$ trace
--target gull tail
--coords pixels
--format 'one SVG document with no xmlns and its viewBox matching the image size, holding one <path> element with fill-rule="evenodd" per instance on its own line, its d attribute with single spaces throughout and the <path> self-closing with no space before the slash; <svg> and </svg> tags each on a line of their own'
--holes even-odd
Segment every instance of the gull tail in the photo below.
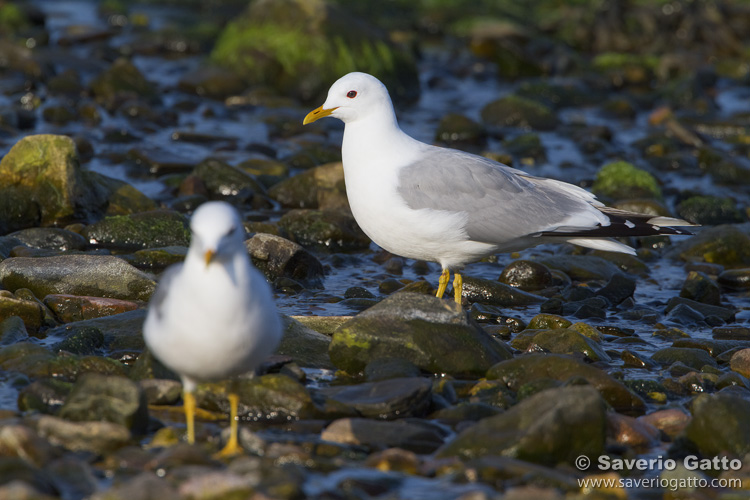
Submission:
<svg viewBox="0 0 750 500">
<path fill-rule="evenodd" d="M 590 228 L 560 227 L 552 231 L 543 232 L 540 236 L 560 238 L 571 243 L 590 248 L 625 253 L 634 254 L 635 252 L 631 247 L 607 238 L 622 237 L 634 237 L 660 235 L 692 235 L 693 233 L 681 227 L 697 227 L 697 225 L 681 219 L 643 214 L 606 207 L 595 207 L 610 219 L 608 225 L 600 225 Z"/>
</svg>

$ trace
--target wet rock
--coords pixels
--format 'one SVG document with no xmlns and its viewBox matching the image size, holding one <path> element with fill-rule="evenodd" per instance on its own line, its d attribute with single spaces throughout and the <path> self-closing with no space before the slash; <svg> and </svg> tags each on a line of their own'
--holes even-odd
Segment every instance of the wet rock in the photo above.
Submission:
<svg viewBox="0 0 750 500">
<path fill-rule="evenodd" d="M 606 403 L 592 386 L 579 386 L 550 389 L 527 398 L 500 415 L 484 419 L 460 433 L 456 438 L 436 452 L 438 457 L 458 456 L 465 460 L 490 455 L 503 455 L 545 465 L 556 465 L 560 463 L 572 463 L 580 454 L 595 458 L 603 453 L 605 441 L 606 417 Z M 559 424 L 565 420 L 565 427 Z"/>
<path fill-rule="evenodd" d="M 44 466 L 53 456 L 53 450 L 49 443 L 36 434 L 30 427 L 20 424 L 6 423 L 0 429 L 0 457 L 15 457 L 24 459 L 25 461 L 38 467 Z"/>
<path fill-rule="evenodd" d="M 503 145 L 504 149 L 514 157 L 521 164 L 530 166 L 547 162 L 547 157 L 546 150 L 538 134 L 534 133 L 527 133 L 513 138 L 504 140 Z"/>
<path fill-rule="evenodd" d="M 257 482 L 252 476 L 248 477 L 231 471 L 212 471 L 197 475 L 192 475 L 180 483 L 178 491 L 182 498 L 199 498 L 205 500 L 218 500 L 226 498 L 249 498 L 253 496 Z"/>
<path fill-rule="evenodd" d="M 238 168 L 256 178 L 259 183 L 268 189 L 277 184 L 289 176 L 289 167 L 282 162 L 260 158 L 251 158 L 238 164 Z"/>
<path fill-rule="evenodd" d="M 750 268 L 745 269 L 728 270 L 721 272 L 718 277 L 718 283 L 722 286 L 735 290 L 742 290 L 750 288 Z"/>
<path fill-rule="evenodd" d="M 60 228 L 29 228 L 12 233 L 8 236 L 18 239 L 22 244 L 32 248 L 59 250 L 59 251 L 78 250 L 83 250 L 87 244 L 85 238 L 79 234 Z"/>
<path fill-rule="evenodd" d="M 75 218 L 77 208 L 93 200 L 87 200 L 74 143 L 72 139 L 64 136 L 48 135 L 26 136 L 17 142 L 0 161 L 0 176 L 5 180 L 0 190 L 0 234 L 5 234 L 13 230 L 34 226 L 68 222 Z"/>
<path fill-rule="evenodd" d="M 385 472 L 399 472 L 405 474 L 417 474 L 421 461 L 420 457 L 416 453 L 400 448 L 392 448 L 373 453 L 365 460 L 364 465 Z"/>
<path fill-rule="evenodd" d="M 152 279 L 123 260 L 113 256 L 97 255 L 63 255 L 54 257 L 32 258 L 11 258 L 0 262 L 0 283 L 7 289 L 13 291 L 23 288 L 28 288 L 38 297 L 45 297 L 51 294 L 63 294 L 102 297 L 126 300 L 148 300 L 157 285 Z"/>
<path fill-rule="evenodd" d="M 201 65 L 194 70 L 187 73 L 182 76 L 177 85 L 181 91 L 194 94 L 212 99 L 224 100 L 228 97 L 240 94 L 246 89 L 246 85 L 242 81 L 234 72 L 214 66 Z"/>
<path fill-rule="evenodd" d="M 721 292 L 718 284 L 703 272 L 691 271 L 683 285 L 680 296 L 688 299 L 707 304 L 719 306 L 721 301 Z"/>
<path fill-rule="evenodd" d="M 57 490 L 48 475 L 38 468 L 21 458 L 11 457 L 0 457 L 0 485 L 7 485 L 0 490 L 0 492 L 10 495 L 6 498 L 13 499 L 46 500 L 50 498 L 59 498 Z"/>
<path fill-rule="evenodd" d="M 51 329 L 46 332 L 49 338 L 63 338 L 63 342 L 69 346 L 74 345 L 81 349 L 89 349 L 98 343 L 96 331 L 103 333 L 103 348 L 109 352 L 125 351 L 130 352 L 141 352 L 145 346 L 142 335 L 142 327 L 147 311 L 146 309 L 138 309 L 120 314 L 70 323 Z"/>
<path fill-rule="evenodd" d="M 23 321 L 19 316 L 10 316 L 0 322 L 0 346 L 4 346 L 27 340 L 28 340 L 29 336 Z"/>
<path fill-rule="evenodd" d="M 544 130 L 553 130 L 557 125 L 557 116 L 546 106 L 536 101 L 515 95 L 509 95 L 491 102 L 482 108 L 481 113 L 483 122 L 488 126 L 501 128 L 508 127 L 517 127 L 525 129 Z"/>
<path fill-rule="evenodd" d="M 257 233 L 245 243 L 254 264 L 266 277 L 270 281 L 283 277 L 289 278 L 311 287 L 317 288 L 322 286 L 321 282 L 324 276 L 324 268 L 318 259 L 300 245 L 280 236 L 263 233 Z"/>
<path fill-rule="evenodd" d="M 376 358 L 365 366 L 364 374 L 367 381 L 371 382 L 395 378 L 418 377 L 421 373 L 420 369 L 409 361 L 402 358 Z"/>
<path fill-rule="evenodd" d="M 104 335 L 100 329 L 93 327 L 84 327 L 73 328 L 67 337 L 53 346 L 53 350 L 58 351 L 64 351 L 81 355 L 91 355 L 96 353 L 104 346 Z"/>
<path fill-rule="evenodd" d="M 669 313 L 679 306 L 686 306 L 699 313 L 705 318 L 715 317 L 724 322 L 729 322 L 734 321 L 736 312 L 735 310 L 731 308 L 706 304 L 682 297 L 674 297 L 669 300 L 665 309 L 665 313 Z"/>
<path fill-rule="evenodd" d="M 45 467 L 45 471 L 49 474 L 56 487 L 61 493 L 61 497 L 80 498 L 88 497 L 98 490 L 98 480 L 91 465 L 82 459 L 74 456 L 65 456 L 51 462 Z"/>
<path fill-rule="evenodd" d="M 291 356 L 297 364 L 303 367 L 316 368 L 334 368 L 328 354 L 328 351 L 331 341 L 330 337 L 318 332 L 287 316 L 283 316 L 283 320 L 285 324 L 285 330 L 280 344 L 276 351 L 279 354 Z"/>
<path fill-rule="evenodd" d="M 733 340 L 714 340 L 697 338 L 695 339 L 689 338 L 691 339 L 678 339 L 673 342 L 672 347 L 681 347 L 701 349 L 707 352 L 714 358 L 718 358 L 725 353 L 748 347 L 750 347 L 750 342 L 746 342 Z"/>
<path fill-rule="evenodd" d="M 456 113 L 448 113 L 442 117 L 435 134 L 435 140 L 448 146 L 461 149 L 462 146 L 482 146 L 486 141 L 486 132 L 483 126 L 467 116 Z"/>
<path fill-rule="evenodd" d="M 515 337 L 510 343 L 511 347 L 523 351 L 527 350 L 532 346 L 536 346 L 552 353 L 565 354 L 571 354 L 580 353 L 593 361 L 611 361 L 610 356 L 594 341 L 574 330 L 567 328 L 557 328 L 553 329 L 541 330 L 536 331 L 532 330 L 525 330 Z"/>
<path fill-rule="evenodd" d="M 610 439 L 619 445 L 628 446 L 640 450 L 644 450 L 658 444 L 660 436 L 660 430 L 648 423 L 629 416 L 623 415 L 616 413 L 608 413 L 607 418 L 607 434 Z"/>
<path fill-rule="evenodd" d="M 155 104 L 158 100 L 158 94 L 155 85 L 148 81 L 133 63 L 123 58 L 119 58 L 112 65 L 92 80 L 90 84 L 91 90 L 97 101 L 110 111 L 117 109 L 123 102 L 137 98 L 141 98 Z"/>
<path fill-rule="evenodd" d="M 364 19 L 355 17 L 333 3 L 321 2 L 311 5 L 295 0 L 276 1 L 259 0 L 250 4 L 246 10 L 225 28 L 216 43 L 211 56 L 214 61 L 231 69 L 252 84 L 269 85 L 283 93 L 305 100 L 323 99 L 330 84 L 342 75 L 351 71 L 362 71 L 377 75 L 392 92 L 394 99 L 412 98 L 418 94 L 418 83 L 415 62 L 408 51 L 398 49 L 382 34 Z M 246 57 L 247 51 L 252 53 L 254 57 Z"/>
<path fill-rule="evenodd" d="M 334 418 L 355 416 L 356 412 L 348 406 L 327 398 L 314 397 L 300 382 L 286 375 L 280 374 L 268 374 L 263 376 L 241 381 L 237 387 L 240 399 L 239 414 L 250 420 L 268 422 L 285 422 L 296 419 Z M 196 395 L 199 405 L 207 409 L 228 414 L 229 407 L 225 397 L 226 384 L 203 384 Z"/>
<path fill-rule="evenodd" d="M 73 383 L 67 382 L 51 378 L 45 378 L 35 381 L 23 388 L 19 393 L 17 403 L 19 411 L 34 411 L 45 414 L 56 415 L 72 389 Z"/>
<path fill-rule="evenodd" d="M 140 172 L 158 176 L 170 174 L 185 174 L 193 171 L 199 162 L 201 158 L 191 157 L 179 155 L 172 149 L 168 150 L 160 147 L 147 145 L 135 147 L 128 151 L 127 158 L 132 165 Z"/>
<path fill-rule="evenodd" d="M 88 452 L 96 454 L 105 454 L 110 453 L 131 443 L 131 433 L 125 426 L 104 421 L 100 422 L 96 421 L 73 422 L 52 416 L 41 416 L 34 421 L 37 432 L 52 444 L 62 446 L 68 450 Z"/>
<path fill-rule="evenodd" d="M 62 323 L 66 323 L 112 315 L 134 310 L 139 307 L 135 302 L 109 298 L 80 296 L 60 294 L 49 294 L 43 300 L 44 304 L 54 313 L 56 318 Z"/>
<path fill-rule="evenodd" d="M 138 384 L 148 405 L 169 405 L 174 404 L 178 401 L 182 394 L 182 384 L 176 380 L 162 379 L 146 379 L 138 381 Z"/>
<path fill-rule="evenodd" d="M 502 408 L 481 402 L 464 402 L 438 410 L 429 415 L 431 419 L 437 420 L 453 426 L 463 425 L 467 422 L 473 422 L 502 413 Z"/>
<path fill-rule="evenodd" d="M 703 394 L 694 399 L 691 406 L 692 419 L 686 428 L 683 435 L 688 440 L 695 444 L 702 455 L 706 457 L 714 457 L 728 453 L 741 457 L 750 451 L 750 427 L 746 425 L 750 410 L 750 400 L 736 395 L 721 393 L 715 394 Z"/>
<path fill-rule="evenodd" d="M 78 379 L 59 412 L 60 417 L 74 422 L 97 421 L 110 422 L 121 425 L 139 434 L 144 433 L 148 422 L 148 414 L 145 399 L 138 385 L 127 378 L 92 374 L 86 374 Z"/>
<path fill-rule="evenodd" d="M 741 225 L 723 225 L 705 228 L 699 233 L 678 243 L 675 243 L 671 249 L 667 251 L 666 256 L 692 262 L 699 261 L 722 265 L 727 268 L 739 268 L 750 267 L 750 225 L 745 224 Z"/>
<path fill-rule="evenodd" d="M 157 208 L 156 203 L 131 185 L 123 181 L 110 178 L 92 171 L 83 171 L 82 173 L 85 181 L 91 186 L 91 191 L 98 194 L 97 196 L 104 199 L 101 211 L 107 216 L 113 216 L 133 214 L 152 211 Z"/>
<path fill-rule="evenodd" d="M 525 291 L 534 291 L 546 288 L 552 284 L 552 273 L 548 267 L 537 262 L 525 260 L 517 260 L 512 262 L 504 268 L 498 280 L 507 285 L 520 288 Z"/>
<path fill-rule="evenodd" d="M 34 333 L 38 331 L 43 326 L 47 326 L 46 314 L 43 306 L 36 300 L 15 296 L 7 292 L 0 294 L 0 320 L 4 321 L 14 317 L 19 317 L 22 321 L 26 329 Z M 0 277 L 0 284 L 2 280 Z"/>
<path fill-rule="evenodd" d="M 564 382 L 570 379 L 580 377 L 599 390 L 603 398 L 617 411 L 629 414 L 643 412 L 645 408 L 645 402 L 621 383 L 611 377 L 601 370 L 571 357 L 557 354 L 529 354 L 498 363 L 488 370 L 486 377 L 491 380 L 498 379 L 504 382 L 512 391 L 517 391 L 525 384 L 540 379 L 549 379 Z"/>
<path fill-rule="evenodd" d="M 568 320 L 559 315 L 540 313 L 532 318 L 529 322 L 527 328 L 530 329 L 562 329 L 570 327 L 573 324 Z"/>
<path fill-rule="evenodd" d="M 434 373 L 447 373 L 458 376 L 482 374 L 495 363 L 512 356 L 509 349 L 486 334 L 478 325 L 469 321 L 465 313 L 452 303 L 424 295 L 400 292 L 392 295 L 343 324 L 334 332 L 329 353 L 334 364 L 341 369 L 353 373 L 361 371 L 372 360 L 379 357 L 394 357 L 406 359 L 422 369 Z"/>
<path fill-rule="evenodd" d="M 187 254 L 188 248 L 184 246 L 166 246 L 168 247 L 150 248 L 136 251 L 130 255 L 118 255 L 130 264 L 141 269 L 152 269 L 159 270 L 164 269 L 169 266 L 184 261 Z"/>
<path fill-rule="evenodd" d="M 158 498 L 162 500 L 179 500 L 182 498 L 177 492 L 175 488 L 168 479 L 158 477 L 153 472 L 149 471 L 140 473 L 127 481 L 117 482 L 107 489 L 96 493 L 90 498 L 93 500 L 147 500 L 151 498 Z"/>
<path fill-rule="evenodd" d="M 442 445 L 447 433 L 444 428 L 428 421 L 401 419 L 393 421 L 377 421 L 370 419 L 354 418 L 336 420 L 327 426 L 320 436 L 323 440 L 352 445 L 362 445 L 377 450 L 388 448 L 399 448 L 422 454 L 428 454 L 433 452 Z"/>
<path fill-rule="evenodd" d="M 236 167 L 232 166 L 217 159 L 209 158 L 198 164 L 191 174 L 203 182 L 211 199 L 227 199 L 239 202 L 246 202 L 253 199 L 254 194 L 264 193 L 263 187 L 250 175 Z"/>
<path fill-rule="evenodd" d="M 597 296 L 603 297 L 613 306 L 620 304 L 629 298 L 633 297 L 636 287 L 636 280 L 632 277 L 621 274 L 614 274 L 607 284 L 595 292 Z"/>
<path fill-rule="evenodd" d="M 55 377 L 61 380 L 74 381 L 81 375 L 87 373 L 98 373 L 106 375 L 125 375 L 125 367 L 120 363 L 112 359 L 95 356 L 78 356 L 66 353 L 55 356 L 47 348 L 26 342 L 21 342 L 0 349 L 0 368 L 19 372 L 33 378 Z"/>
<path fill-rule="evenodd" d="M 699 371 L 704 365 L 717 366 L 716 362 L 709 353 L 702 349 L 682 347 L 667 347 L 657 350 L 651 357 L 651 359 L 664 365 L 669 365 L 676 362 L 680 362 Z"/>
<path fill-rule="evenodd" d="M 190 232 L 187 219 L 183 215 L 173 211 L 160 210 L 134 214 L 108 217 L 85 228 L 83 233 L 90 243 L 102 246 L 123 249 L 149 248 L 171 246 L 188 246 L 190 241 Z"/>
<path fill-rule="evenodd" d="M 426 413 L 429 407 L 432 384 L 429 379 L 417 377 L 391 379 L 346 386 L 333 386 L 320 389 L 319 393 L 343 404 L 353 407 L 361 415 L 368 418 L 376 418 L 390 420 L 403 417 L 422 416 Z"/>
<path fill-rule="evenodd" d="M 733 354 L 730 361 L 730 369 L 746 377 L 750 377 L 750 348 L 746 348 L 738 351 Z"/>
<path fill-rule="evenodd" d="M 517 288 L 495 281 L 468 276 L 464 276 L 463 280 L 462 297 L 470 302 L 480 302 L 484 304 L 499 306 L 522 306 L 541 303 L 545 300 L 543 297 L 525 292 Z"/>
<path fill-rule="evenodd" d="M 539 259 L 539 262 L 554 270 L 561 271 L 574 280 L 580 281 L 597 280 L 609 281 L 615 274 L 622 274 L 620 269 L 616 265 L 609 261 L 599 257 L 584 255 L 565 255 L 563 256 L 552 256 Z"/>
<path fill-rule="evenodd" d="M 344 180 L 343 166 L 341 162 L 334 162 L 314 167 L 282 181 L 270 188 L 268 193 L 270 197 L 282 204 L 282 206 L 292 208 L 305 208 L 334 210 L 341 209 L 348 211 L 349 207 Z"/>
<path fill-rule="evenodd" d="M 662 193 L 657 181 L 651 174 L 625 161 L 617 161 L 603 166 L 598 172 L 592 189 L 599 197 L 612 200 L 647 198 L 661 199 Z"/>
<path fill-rule="evenodd" d="M 352 215 L 339 211 L 327 211 L 300 209 L 290 211 L 283 215 L 279 221 L 279 226 L 289 232 L 293 240 L 305 247 L 319 251 L 336 252 L 362 250 L 370 247 L 370 240 L 361 230 Z"/>
<path fill-rule="evenodd" d="M 658 410 L 643 416 L 638 417 L 638 420 L 642 421 L 660 430 L 672 438 L 680 434 L 691 420 L 691 416 L 680 409 L 674 408 Z"/>
<path fill-rule="evenodd" d="M 680 217 L 691 222 L 702 225 L 710 225 L 729 224 L 745 222 L 748 218 L 743 215 L 737 207 L 735 201 L 729 198 L 721 198 L 713 196 L 706 196 L 703 195 L 691 197 L 681 202 L 677 207 L 677 212 Z"/>
</svg>

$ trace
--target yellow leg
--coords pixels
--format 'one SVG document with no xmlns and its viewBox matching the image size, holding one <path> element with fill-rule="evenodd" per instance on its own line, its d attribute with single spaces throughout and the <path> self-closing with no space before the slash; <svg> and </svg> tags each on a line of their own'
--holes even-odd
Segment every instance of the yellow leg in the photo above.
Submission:
<svg viewBox="0 0 750 500">
<path fill-rule="evenodd" d="M 195 397 L 192 392 L 185 391 L 183 395 L 184 405 L 184 410 L 186 419 L 187 431 L 187 439 L 189 444 L 194 444 L 195 440 L 194 419 L 196 407 Z"/>
<path fill-rule="evenodd" d="M 439 286 L 436 295 L 437 298 L 442 298 L 444 294 L 448 284 L 450 276 L 450 272 L 447 268 L 443 270 L 439 280 Z"/>
<path fill-rule="evenodd" d="M 231 457 L 243 453 L 243 448 L 239 445 L 238 436 L 238 410 L 239 396 L 235 393 L 231 392 L 228 394 L 228 398 L 230 405 L 230 437 L 224 448 L 215 456 L 220 457 Z"/>
<path fill-rule="evenodd" d="M 454 280 L 453 284 L 455 301 L 460 305 L 462 304 L 462 286 L 463 284 L 462 277 L 457 271 L 454 275 Z"/>
</svg>

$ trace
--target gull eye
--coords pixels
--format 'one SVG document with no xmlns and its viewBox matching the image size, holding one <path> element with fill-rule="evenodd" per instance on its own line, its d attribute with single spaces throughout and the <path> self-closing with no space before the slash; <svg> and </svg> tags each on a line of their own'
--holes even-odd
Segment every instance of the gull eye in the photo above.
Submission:
<svg viewBox="0 0 750 500">
<path fill-rule="evenodd" d="M 357 92 L 353 90 L 351 90 L 345 95 L 349 98 L 352 99 L 356 97 L 357 96 Z"/>
</svg>

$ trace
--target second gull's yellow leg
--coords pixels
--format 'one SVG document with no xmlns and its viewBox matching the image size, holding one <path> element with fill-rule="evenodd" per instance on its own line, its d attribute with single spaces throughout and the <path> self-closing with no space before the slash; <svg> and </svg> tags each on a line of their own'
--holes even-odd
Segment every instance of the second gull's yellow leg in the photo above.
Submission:
<svg viewBox="0 0 750 500">
<path fill-rule="evenodd" d="M 184 410 L 186 419 L 187 431 L 187 439 L 189 444 L 194 444 L 195 440 L 194 419 L 196 407 L 196 403 L 195 398 L 192 392 L 185 391 L 183 395 L 184 405 Z"/>
<path fill-rule="evenodd" d="M 442 298 L 445 292 L 450 277 L 450 273 L 449 269 L 445 268 L 442 273 L 439 280 L 439 286 L 436 295 L 437 298 Z"/>
<path fill-rule="evenodd" d="M 454 280 L 453 284 L 455 301 L 460 305 L 462 304 L 462 290 L 463 282 L 461 274 L 460 275 L 457 271 L 454 275 Z"/>
<path fill-rule="evenodd" d="M 230 391 L 228 398 L 230 405 L 230 437 L 224 448 L 215 456 L 220 457 L 231 457 L 243 453 L 243 449 L 240 445 L 238 439 L 238 411 L 239 395 Z"/>
</svg>

